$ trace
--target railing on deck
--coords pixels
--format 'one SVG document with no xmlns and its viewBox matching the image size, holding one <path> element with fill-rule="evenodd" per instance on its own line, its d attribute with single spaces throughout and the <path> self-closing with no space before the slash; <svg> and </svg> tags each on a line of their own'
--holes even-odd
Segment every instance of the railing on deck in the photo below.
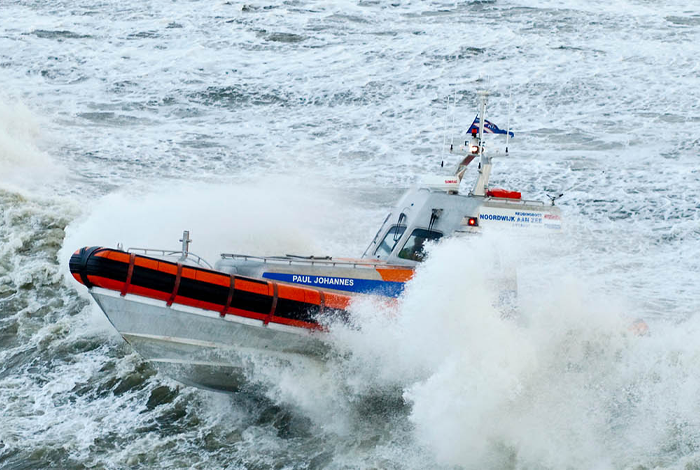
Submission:
<svg viewBox="0 0 700 470">
<path fill-rule="evenodd" d="M 180 261 L 188 260 L 202 267 L 210 269 L 215 269 L 208 262 L 201 257 L 191 252 L 186 252 L 179 250 L 170 250 L 147 248 L 130 247 L 126 251 L 130 253 L 135 252 L 141 253 L 147 256 L 173 257 L 178 256 Z"/>
<path fill-rule="evenodd" d="M 369 268 L 373 269 L 380 268 L 385 268 L 390 266 L 383 262 L 375 262 L 359 260 L 354 261 L 336 260 L 330 257 L 318 258 L 289 255 L 285 256 L 271 256 L 267 257 L 248 255 L 225 253 L 221 253 L 221 259 L 237 259 L 257 261 L 267 264 L 285 264 L 292 265 L 296 264 L 317 266 L 351 266 L 355 268 Z M 410 266 L 405 267 L 410 269 Z"/>
</svg>

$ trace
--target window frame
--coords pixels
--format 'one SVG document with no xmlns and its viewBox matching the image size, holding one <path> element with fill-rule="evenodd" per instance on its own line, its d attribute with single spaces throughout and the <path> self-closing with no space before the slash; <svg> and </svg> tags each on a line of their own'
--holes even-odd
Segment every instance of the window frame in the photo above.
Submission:
<svg viewBox="0 0 700 470">
<path fill-rule="evenodd" d="M 404 251 L 416 232 L 420 230 L 429 234 L 434 233 L 440 236 L 433 238 L 421 237 L 424 238 L 423 247 L 426 242 L 432 242 L 440 240 L 444 237 L 444 233 L 436 230 L 430 230 L 426 228 L 415 227 L 411 232 L 407 239 L 397 253 L 396 256 L 401 259 L 412 261 L 422 262 L 424 258 L 424 254 L 420 259 L 416 259 L 413 257 L 409 257 L 401 256 L 401 253 Z M 417 250 L 411 251 L 411 255 L 415 256 Z"/>
<path fill-rule="evenodd" d="M 394 224 L 387 230 L 384 236 L 375 249 L 374 256 L 378 258 L 381 256 L 388 258 L 394 251 L 406 232 L 407 226 L 405 225 Z M 401 231 L 399 236 L 394 242 L 389 251 L 380 255 L 379 252 L 382 247 L 388 236 L 396 234 L 394 233 L 400 229 Z M 386 246 L 389 246 L 388 242 Z"/>
</svg>

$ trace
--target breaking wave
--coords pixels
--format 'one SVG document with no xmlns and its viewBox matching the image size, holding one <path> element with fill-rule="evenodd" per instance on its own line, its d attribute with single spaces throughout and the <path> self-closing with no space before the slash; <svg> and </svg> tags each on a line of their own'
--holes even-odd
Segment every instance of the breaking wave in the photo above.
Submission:
<svg viewBox="0 0 700 470">
<path fill-rule="evenodd" d="M 11 187 L 16 190 L 43 183 L 58 175 L 62 174 L 60 168 L 42 148 L 46 144 L 40 121 L 34 113 L 21 102 L 0 96 L 0 182 L 6 187 Z"/>
<path fill-rule="evenodd" d="M 700 321 L 693 319 L 677 324 L 654 322 L 649 335 L 640 334 L 631 327 L 635 318 L 628 302 L 593 291 L 584 279 L 571 270 L 566 257 L 558 259 L 537 246 L 498 240 L 448 239 L 432 249 L 430 259 L 421 267 L 394 309 L 364 301 L 353 306 L 358 328 L 333 327 L 334 343 L 345 360 L 337 365 L 356 394 L 399 387 L 403 394 L 416 445 L 431 451 L 440 464 L 468 468 L 631 468 L 694 462 L 700 458 L 694 444 L 700 440 L 700 405 L 693 397 L 700 393 L 700 381 L 693 372 L 700 364 L 700 348 L 695 340 L 700 328 Z M 502 261 L 516 256 L 521 261 L 535 257 L 548 266 L 518 277 L 522 293 L 516 315 L 499 304 L 499 283 L 493 281 L 509 271 Z"/>
</svg>

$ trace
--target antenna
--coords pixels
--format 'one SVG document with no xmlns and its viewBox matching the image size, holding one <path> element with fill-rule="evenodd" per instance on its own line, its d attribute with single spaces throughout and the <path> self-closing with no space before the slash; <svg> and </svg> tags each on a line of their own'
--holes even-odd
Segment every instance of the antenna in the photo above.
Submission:
<svg viewBox="0 0 700 470">
<path fill-rule="evenodd" d="M 187 257 L 189 253 L 189 245 L 192 241 L 189 237 L 189 230 L 184 230 L 183 233 L 182 239 L 178 240 L 183 243 L 182 244 L 182 255 L 180 259 L 180 261 L 184 261 Z"/>
<path fill-rule="evenodd" d="M 444 161 L 444 157 L 446 152 L 447 132 L 447 126 L 449 111 L 449 99 L 450 97 L 448 93 L 446 100 L 446 107 L 445 118 L 443 124 L 443 142 L 442 149 L 443 163 Z"/>
<path fill-rule="evenodd" d="M 479 138 L 479 155 L 483 157 L 484 128 L 484 126 L 486 119 L 486 100 L 488 96 L 488 91 L 483 90 L 478 92 L 480 99 L 480 107 Z"/>
<path fill-rule="evenodd" d="M 456 113 L 456 105 L 457 91 L 455 87 L 455 89 L 453 98 L 452 117 L 451 136 L 451 140 L 450 151 L 452 151 L 454 146 L 455 123 Z"/>
<path fill-rule="evenodd" d="M 557 199 L 563 196 L 563 193 L 562 193 L 558 195 L 550 195 L 548 194 L 547 196 L 550 200 L 551 201 L 551 205 L 554 206 Z"/>
<path fill-rule="evenodd" d="M 508 112 L 507 126 L 506 141 L 505 153 L 507 156 L 508 152 L 508 147 L 510 132 L 510 122 L 511 110 L 512 88 L 512 84 L 509 88 Z"/>
</svg>

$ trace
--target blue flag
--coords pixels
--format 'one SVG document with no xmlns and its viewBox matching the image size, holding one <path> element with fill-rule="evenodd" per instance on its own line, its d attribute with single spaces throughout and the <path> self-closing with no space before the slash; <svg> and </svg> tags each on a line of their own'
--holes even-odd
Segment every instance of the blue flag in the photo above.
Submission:
<svg viewBox="0 0 700 470">
<path fill-rule="evenodd" d="M 509 133 L 510 137 L 514 137 L 514 133 L 503 130 L 499 128 L 494 124 L 487 120 L 484 120 L 484 132 L 487 133 L 501 134 L 505 134 Z M 472 134 L 474 128 L 478 133 L 480 121 L 478 116 L 477 116 L 467 132 L 468 134 Z"/>
</svg>

